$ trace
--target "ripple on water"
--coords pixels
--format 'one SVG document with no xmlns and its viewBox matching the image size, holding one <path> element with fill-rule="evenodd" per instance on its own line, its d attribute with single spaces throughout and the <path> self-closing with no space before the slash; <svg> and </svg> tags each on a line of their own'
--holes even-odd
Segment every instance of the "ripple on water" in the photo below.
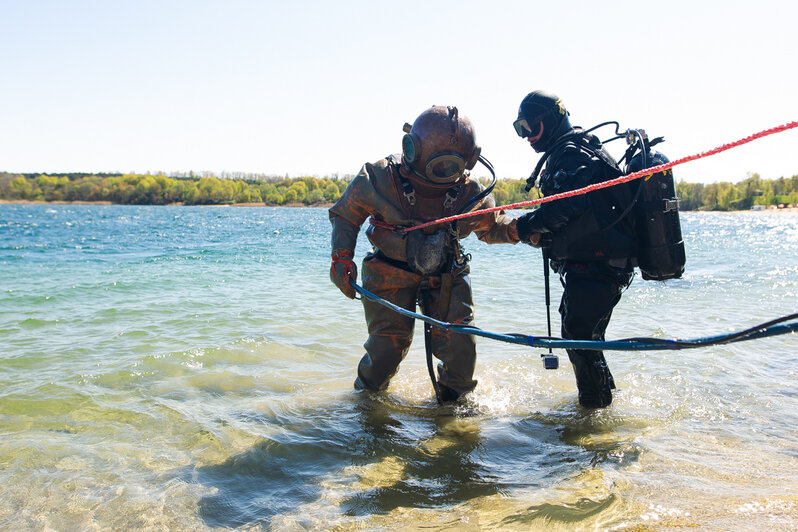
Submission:
<svg viewBox="0 0 798 532">
<path fill-rule="evenodd" d="M 798 459 L 793 428 L 798 422 L 798 367 L 795 361 L 795 336 L 682 352 L 606 353 L 618 387 L 612 407 L 590 412 L 578 406 L 573 375 L 563 352 L 560 371 L 543 370 L 538 351 L 478 339 L 477 389 L 463 405 L 438 407 L 425 368 L 422 329 L 388 390 L 375 396 L 353 392 L 352 381 L 366 335 L 361 303 L 345 299 L 329 282 L 329 227 L 324 209 L 145 208 L 138 207 L 23 209 L 2 207 L 14 244 L 0 248 L 0 324 L 4 350 L 0 359 L 0 481 L 0 527 L 19 529 L 155 529 L 198 530 L 222 527 L 290 529 L 599 529 L 797 529 L 798 506 L 788 490 L 798 487 Z M 661 283 L 634 281 L 614 313 L 607 337 L 694 337 L 733 331 L 795 310 L 798 225 L 780 218 L 685 212 L 683 224 L 689 262 L 683 279 Z M 538 252 L 511 246 L 490 246 L 471 238 L 465 244 L 471 254 L 477 323 L 486 330 L 540 333 L 546 325 Z M 362 237 L 356 250 L 360 259 L 369 244 Z M 556 281 L 551 288 L 555 304 L 562 290 Z"/>
</svg>

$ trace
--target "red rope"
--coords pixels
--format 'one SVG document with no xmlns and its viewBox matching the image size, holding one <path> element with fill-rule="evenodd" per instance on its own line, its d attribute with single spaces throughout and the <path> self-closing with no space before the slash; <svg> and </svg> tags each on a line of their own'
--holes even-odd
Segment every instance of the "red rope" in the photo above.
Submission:
<svg viewBox="0 0 798 532">
<path fill-rule="evenodd" d="M 688 156 L 656 166 L 648 168 L 611 180 L 591 185 L 578 189 L 532 200 L 484 209 L 443 218 L 407 228 L 398 228 L 372 218 L 370 222 L 374 225 L 403 232 L 407 232 L 431 226 L 477 215 L 535 205 L 557 200 L 628 182 L 646 176 L 662 172 L 678 165 L 710 156 L 742 145 L 763 137 L 798 127 L 798 121 L 794 121 L 764 130 L 733 142 L 722 145 L 713 149 Z"/>
</svg>

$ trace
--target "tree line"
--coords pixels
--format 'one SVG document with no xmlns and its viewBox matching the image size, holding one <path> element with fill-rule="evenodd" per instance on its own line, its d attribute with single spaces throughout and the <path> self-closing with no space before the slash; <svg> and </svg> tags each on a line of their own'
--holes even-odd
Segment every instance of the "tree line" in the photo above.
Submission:
<svg viewBox="0 0 798 532">
<path fill-rule="evenodd" d="M 252 174 L 232 177 L 186 174 L 174 176 L 143 174 L 97 174 L 81 173 L 59 174 L 20 174 L 0 173 L 0 200 L 107 202 L 118 204 L 183 205 L 222 205 L 252 203 L 270 206 L 293 205 L 324 205 L 336 202 L 351 179 L 351 175 L 339 176 L 283 178 Z M 752 174 L 736 184 L 727 182 L 704 184 L 681 181 L 676 183 L 677 196 L 681 199 L 681 210 L 747 210 L 756 205 L 766 206 L 784 204 L 798 205 L 798 175 L 771 180 L 763 179 L 757 174 Z M 524 191 L 525 181 L 520 179 L 499 179 L 493 191 L 497 205 L 523 202 L 537 197 L 535 189 L 531 194 Z"/>
<path fill-rule="evenodd" d="M 351 176 L 318 178 L 314 177 L 255 179 L 233 179 L 214 177 L 168 177 L 162 174 L 155 175 L 143 174 L 61 174 L 17 175 L 5 173 L 0 175 L 0 199 L 13 200 L 52 201 L 108 202 L 117 204 L 160 205 L 222 205 L 252 203 L 277 206 L 286 205 L 315 205 L 335 202 L 346 187 Z"/>
<path fill-rule="evenodd" d="M 788 178 L 782 177 L 770 180 L 761 178 L 759 174 L 753 173 L 743 180 L 735 184 L 725 182 L 706 184 L 689 183 L 682 181 L 676 182 L 676 191 L 679 198 L 681 210 L 711 210 L 716 211 L 747 210 L 756 205 L 764 207 L 786 205 L 798 206 L 798 174 Z"/>
</svg>

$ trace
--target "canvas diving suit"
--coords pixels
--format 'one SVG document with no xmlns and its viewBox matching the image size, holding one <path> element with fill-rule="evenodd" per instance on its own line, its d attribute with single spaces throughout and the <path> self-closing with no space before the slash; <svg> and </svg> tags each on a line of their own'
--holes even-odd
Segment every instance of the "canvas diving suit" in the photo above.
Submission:
<svg viewBox="0 0 798 532">
<path fill-rule="evenodd" d="M 332 256 L 352 256 L 361 225 L 371 216 L 379 225 L 369 224 L 366 234 L 373 247 L 362 263 L 362 285 L 366 290 L 403 308 L 414 311 L 418 301 L 424 313 L 444 322 L 471 324 L 474 318 L 468 259 L 461 249 L 460 240 L 473 232 L 479 239 L 488 243 L 516 243 L 517 239 L 511 219 L 503 211 L 483 214 L 408 232 L 393 230 L 384 226 L 410 226 L 456 214 L 485 188 L 466 176 L 447 187 L 431 187 L 400 170 L 399 156 L 391 156 L 376 163 L 366 163 L 329 212 L 332 225 Z M 364 345 L 366 352 L 359 363 L 355 386 L 375 391 L 385 389 L 409 350 L 413 336 L 414 320 L 381 305 L 362 298 L 369 337 Z M 476 356 L 474 336 L 432 328 L 431 345 L 434 356 L 440 360 L 438 367 L 439 384 L 444 400 L 452 400 L 474 389 L 477 383 L 474 377 Z M 472 209 L 490 208 L 496 205 L 493 196 L 487 195 L 475 204 Z"/>
</svg>

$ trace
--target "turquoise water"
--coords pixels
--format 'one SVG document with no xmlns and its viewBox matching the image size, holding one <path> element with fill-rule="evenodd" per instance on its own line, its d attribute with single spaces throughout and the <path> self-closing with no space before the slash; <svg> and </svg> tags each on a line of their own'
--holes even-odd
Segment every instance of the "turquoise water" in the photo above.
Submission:
<svg viewBox="0 0 798 532">
<path fill-rule="evenodd" d="M 571 368 L 544 371 L 538 351 L 479 338 L 478 390 L 457 408 L 436 406 L 427 376 L 421 332 L 387 393 L 362 397 L 351 389 L 366 332 L 359 303 L 345 299 L 329 281 L 329 225 L 325 209 L 28 205 L 0 205 L 0 528 L 46 530 L 140 529 L 199 530 L 225 528 L 291 530 L 348 529 L 675 530 L 793 530 L 798 528 L 798 334 L 688 351 L 610 352 L 608 358 L 619 388 L 612 408 L 589 412 L 578 407 Z M 607 338 L 635 336 L 693 337 L 730 332 L 798 310 L 798 215 L 741 213 L 682 213 L 688 260 L 685 278 L 660 284 L 636 278 L 615 312 Z M 469 237 L 478 326 L 496 332 L 545 333 L 545 313 L 540 252 L 526 246 L 486 245 Z M 559 301 L 560 289 L 554 278 L 553 299 Z M 360 240 L 358 258 L 368 246 Z M 554 303 L 554 329 L 560 328 Z"/>
</svg>

